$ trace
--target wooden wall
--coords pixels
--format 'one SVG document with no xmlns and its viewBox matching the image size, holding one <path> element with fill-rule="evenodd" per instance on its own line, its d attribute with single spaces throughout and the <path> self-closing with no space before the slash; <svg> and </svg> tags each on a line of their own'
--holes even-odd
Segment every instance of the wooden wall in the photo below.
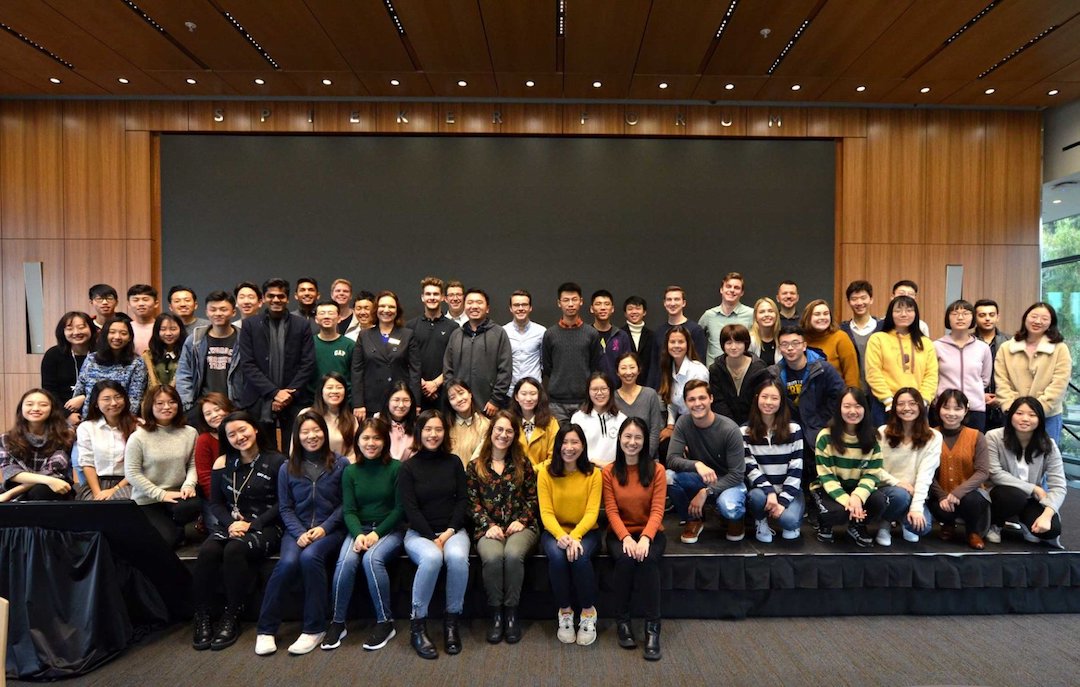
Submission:
<svg viewBox="0 0 1080 687">
<path fill-rule="evenodd" d="M 835 308 L 844 313 L 843 287 L 854 278 L 869 278 L 878 289 L 875 311 L 883 310 L 891 282 L 908 277 L 920 283 L 924 317 L 940 335 L 946 264 L 964 264 L 964 297 L 992 297 L 1000 301 L 1007 329 L 1014 327 L 1023 308 L 1039 294 L 1039 200 L 1041 177 L 1041 115 L 1035 112 L 884 109 L 545 104 L 144 101 L 0 101 L 0 427 L 9 426 L 21 391 L 39 382 L 40 356 L 26 354 L 22 263 L 28 260 L 44 262 L 46 335 L 66 309 L 88 309 L 87 286 L 100 281 L 113 284 L 122 294 L 129 284 L 161 279 L 156 200 L 156 132 L 513 134 L 834 138 L 838 141 L 837 170 Z M 762 285 L 749 284 L 751 295 L 761 295 Z"/>
</svg>

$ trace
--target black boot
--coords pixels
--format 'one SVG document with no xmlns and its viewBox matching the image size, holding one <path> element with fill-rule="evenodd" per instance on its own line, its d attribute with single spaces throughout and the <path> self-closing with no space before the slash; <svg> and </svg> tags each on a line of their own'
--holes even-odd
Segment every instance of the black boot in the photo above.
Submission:
<svg viewBox="0 0 1080 687">
<path fill-rule="evenodd" d="M 491 609 L 491 622 L 486 637 L 487 642 L 491 644 L 497 644 L 501 642 L 504 637 L 504 621 L 503 610 L 501 606 L 493 606 Z"/>
<path fill-rule="evenodd" d="M 646 621 L 645 626 L 646 639 L 643 654 L 645 659 L 651 661 L 656 661 L 661 659 L 660 638 L 661 623 L 658 619 L 657 621 Z"/>
<path fill-rule="evenodd" d="M 210 648 L 213 636 L 210 614 L 208 609 L 204 608 L 196 609 L 193 621 L 193 632 L 192 647 L 196 650 L 205 650 Z"/>
<path fill-rule="evenodd" d="M 454 613 L 447 613 L 444 619 L 444 637 L 446 654 L 455 655 L 461 652 L 462 646 L 458 624 L 460 618 L 460 614 Z"/>
<path fill-rule="evenodd" d="M 239 617 L 240 608 L 233 606 L 226 606 L 223 614 L 215 630 L 211 645 L 211 649 L 216 651 L 221 650 L 233 645 L 237 640 L 240 633 Z"/>
<path fill-rule="evenodd" d="M 520 641 L 522 636 L 522 632 L 518 616 L 518 610 L 517 606 L 506 606 L 504 614 L 504 635 L 505 639 L 508 644 L 514 644 Z"/>
<path fill-rule="evenodd" d="M 637 646 L 633 633 L 632 626 L 630 619 L 619 619 L 617 622 L 617 636 L 619 646 L 625 649 L 635 649 Z"/>
<path fill-rule="evenodd" d="M 411 645 L 420 657 L 426 659 L 438 659 L 438 654 L 437 649 L 428 636 L 425 618 L 411 620 L 411 626 L 410 639 Z"/>
</svg>

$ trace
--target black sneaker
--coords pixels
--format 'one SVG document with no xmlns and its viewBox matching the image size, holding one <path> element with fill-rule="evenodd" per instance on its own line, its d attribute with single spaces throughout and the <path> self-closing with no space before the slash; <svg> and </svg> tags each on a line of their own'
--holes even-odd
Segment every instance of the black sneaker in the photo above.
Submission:
<svg viewBox="0 0 1080 687">
<path fill-rule="evenodd" d="M 852 540 L 860 547 L 865 548 L 873 548 L 874 544 L 874 540 L 869 535 L 864 524 L 849 524 L 847 531 Z"/>
<path fill-rule="evenodd" d="M 345 624 L 338 622 L 331 622 L 322 640 L 320 647 L 324 650 L 330 650 L 338 648 L 341 644 L 342 640 L 347 636 L 347 630 Z"/>
<path fill-rule="evenodd" d="M 396 634 L 392 621 L 378 623 L 373 629 L 372 633 L 363 645 L 364 650 L 373 651 L 383 648 Z"/>
<path fill-rule="evenodd" d="M 825 543 L 834 543 L 833 527 L 829 526 L 818 525 L 816 537 L 818 541 Z"/>
</svg>

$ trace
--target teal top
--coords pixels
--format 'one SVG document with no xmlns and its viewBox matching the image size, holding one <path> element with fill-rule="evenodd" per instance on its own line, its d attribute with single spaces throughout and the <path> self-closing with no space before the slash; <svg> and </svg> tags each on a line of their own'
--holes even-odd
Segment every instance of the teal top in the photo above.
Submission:
<svg viewBox="0 0 1080 687">
<path fill-rule="evenodd" d="M 364 533 L 364 523 L 376 523 L 375 531 L 381 538 L 395 529 L 403 521 L 403 508 L 398 495 L 397 478 L 401 463 L 394 459 L 385 465 L 380 459 L 368 460 L 359 455 L 358 462 L 347 467 L 342 477 L 344 522 L 352 538 Z"/>
</svg>

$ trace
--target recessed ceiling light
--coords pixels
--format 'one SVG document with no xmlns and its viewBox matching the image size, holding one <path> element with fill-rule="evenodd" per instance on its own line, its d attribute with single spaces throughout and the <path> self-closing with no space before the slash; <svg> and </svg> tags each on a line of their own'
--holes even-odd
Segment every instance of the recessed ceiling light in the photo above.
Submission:
<svg viewBox="0 0 1080 687">
<path fill-rule="evenodd" d="M 863 85 L 858 85 L 855 90 L 860 93 L 865 92 L 867 87 Z"/>
<path fill-rule="evenodd" d="M 389 83 L 393 86 L 399 86 L 401 82 L 397 79 L 391 79 Z"/>
<path fill-rule="evenodd" d="M 989 88 L 984 91 L 984 94 L 989 95 L 990 95 L 996 92 L 996 88 Z"/>
<path fill-rule="evenodd" d="M 121 77 L 117 79 L 120 84 L 129 84 L 129 80 L 127 78 Z"/>
<path fill-rule="evenodd" d="M 794 84 L 790 87 L 792 91 L 797 91 L 801 89 L 801 85 L 799 84 Z"/>
<path fill-rule="evenodd" d="M 670 85 L 666 82 L 662 82 L 657 86 L 661 89 L 667 89 Z"/>
<path fill-rule="evenodd" d="M 54 77 L 52 77 L 48 80 L 52 83 L 58 85 L 62 83 L 61 79 Z"/>
<path fill-rule="evenodd" d="M 1055 96 L 1059 93 L 1059 89 L 1053 89 L 1049 91 L 1048 91 L 1047 95 L 1050 96 Z"/>
<path fill-rule="evenodd" d="M 598 81 L 594 81 L 592 84 L 593 89 L 594 88 L 599 88 L 602 86 L 602 82 Z"/>
<path fill-rule="evenodd" d="M 1054 204 L 1061 204 L 1062 202 L 1062 200 L 1060 199 L 1056 199 L 1051 202 Z"/>
<path fill-rule="evenodd" d="M 196 79 L 190 77 L 185 79 L 186 83 L 190 85 L 194 85 L 197 83 Z"/>
<path fill-rule="evenodd" d="M 468 85 L 466 80 L 460 80 L 456 82 L 459 87 L 465 87 Z"/>
<path fill-rule="evenodd" d="M 535 81 L 531 80 L 526 80 L 525 83 L 526 87 L 531 88 L 535 86 Z"/>
<path fill-rule="evenodd" d="M 923 87 L 920 89 L 920 93 L 925 94 L 930 92 L 932 88 L 928 87 Z"/>
<path fill-rule="evenodd" d="M 260 78 L 255 78 L 254 80 L 254 84 L 259 85 L 264 85 L 265 83 L 264 79 Z"/>
<path fill-rule="evenodd" d="M 732 83 L 728 83 L 724 85 L 725 90 L 733 90 L 736 86 Z"/>
<path fill-rule="evenodd" d="M 332 80 L 325 78 L 320 82 L 325 86 L 329 86 L 332 85 Z"/>
</svg>

